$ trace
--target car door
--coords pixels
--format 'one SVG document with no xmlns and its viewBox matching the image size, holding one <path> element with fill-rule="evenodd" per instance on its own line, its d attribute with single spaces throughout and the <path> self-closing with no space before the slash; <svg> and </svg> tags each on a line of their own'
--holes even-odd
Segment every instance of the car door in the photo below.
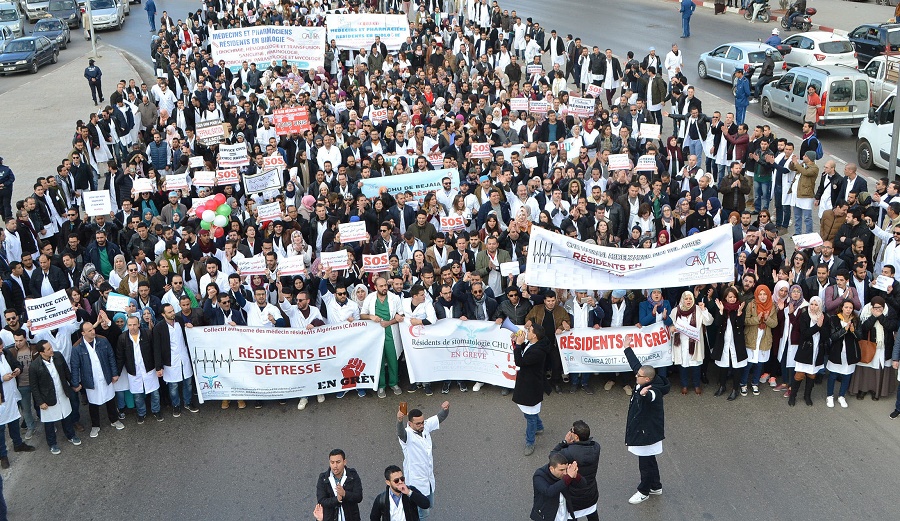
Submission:
<svg viewBox="0 0 900 521">
<path fill-rule="evenodd" d="M 789 72 L 778 80 L 773 86 L 774 87 L 771 91 L 771 97 L 769 100 L 772 106 L 774 112 L 783 115 L 787 115 L 787 106 L 791 93 L 792 86 L 796 73 Z"/>
<path fill-rule="evenodd" d="M 861 65 L 867 64 L 869 60 L 876 55 L 881 54 L 878 52 L 879 42 L 878 29 L 873 27 L 860 27 L 852 33 L 852 38 L 858 54 L 858 59 Z"/>
<path fill-rule="evenodd" d="M 46 64 L 50 62 L 50 58 L 51 52 L 49 42 L 46 38 L 41 37 L 36 41 L 37 51 L 39 62 L 42 65 Z"/>
<path fill-rule="evenodd" d="M 797 73 L 786 106 L 786 113 L 793 119 L 805 115 L 806 109 L 806 91 L 809 84 L 809 75 L 805 73 Z"/>
<path fill-rule="evenodd" d="M 874 153 L 877 153 L 886 164 L 890 165 L 890 147 L 892 136 L 892 132 L 891 123 L 894 119 L 897 102 L 897 96 L 891 95 L 890 99 L 881 108 L 882 113 L 881 120 L 885 128 L 885 132 L 878 132 L 881 136 L 881 142 Z M 898 166 L 900 166 L 900 158 L 898 158 Z M 873 149 L 877 148 L 873 146 Z"/>
<path fill-rule="evenodd" d="M 723 62 L 730 46 L 724 45 L 717 48 L 709 54 L 707 61 L 707 74 L 713 78 L 722 79 Z"/>
<path fill-rule="evenodd" d="M 744 54 L 743 50 L 735 46 L 731 46 L 723 62 L 724 65 L 722 78 L 732 84 L 732 78 L 734 75 L 735 68 L 743 68 L 744 64 Z"/>
<path fill-rule="evenodd" d="M 874 105 L 878 105 L 884 98 L 882 92 L 883 84 L 884 86 L 883 73 L 884 63 L 879 60 L 872 60 L 863 71 L 867 76 L 869 80 Z"/>
<path fill-rule="evenodd" d="M 802 44 L 803 37 L 799 35 L 793 35 L 783 41 L 783 45 L 790 47 L 791 49 L 790 53 L 784 55 L 784 59 L 790 68 L 791 67 L 806 65 L 808 62 L 808 57 L 801 44 Z"/>
</svg>

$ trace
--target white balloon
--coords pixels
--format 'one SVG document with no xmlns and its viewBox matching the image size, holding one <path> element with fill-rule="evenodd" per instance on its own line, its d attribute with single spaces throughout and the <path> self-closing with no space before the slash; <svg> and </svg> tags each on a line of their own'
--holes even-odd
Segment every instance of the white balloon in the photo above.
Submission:
<svg viewBox="0 0 900 521">
<path fill-rule="evenodd" d="M 223 228 L 227 225 L 229 220 L 226 216 L 220 215 L 216 215 L 214 218 L 213 223 L 215 226 Z"/>
<path fill-rule="evenodd" d="M 202 220 L 205 221 L 209 222 L 213 222 L 216 216 L 216 213 L 212 210 L 208 210 L 207 208 L 202 214 Z"/>
</svg>

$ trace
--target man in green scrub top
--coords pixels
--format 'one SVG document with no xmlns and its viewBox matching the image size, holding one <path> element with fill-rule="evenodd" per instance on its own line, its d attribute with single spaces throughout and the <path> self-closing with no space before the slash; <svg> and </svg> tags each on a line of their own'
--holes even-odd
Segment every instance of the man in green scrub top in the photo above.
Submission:
<svg viewBox="0 0 900 521">
<path fill-rule="evenodd" d="M 378 388 L 378 397 L 383 399 L 386 395 L 385 379 L 395 395 L 399 395 L 403 392 L 399 385 L 397 354 L 394 341 L 392 326 L 403 321 L 402 308 L 402 303 L 399 297 L 388 291 L 388 284 L 386 278 L 380 277 L 375 282 L 376 291 L 368 295 L 364 301 L 361 309 L 360 318 L 364 320 L 371 320 L 382 325 L 385 329 L 384 351 L 382 364 L 388 366 L 381 371 Z"/>
</svg>

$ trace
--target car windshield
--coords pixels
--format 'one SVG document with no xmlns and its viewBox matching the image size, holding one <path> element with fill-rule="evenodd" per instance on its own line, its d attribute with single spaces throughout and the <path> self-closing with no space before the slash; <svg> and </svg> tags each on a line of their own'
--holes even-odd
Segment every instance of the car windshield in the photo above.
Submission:
<svg viewBox="0 0 900 521">
<path fill-rule="evenodd" d="M 8 43 L 4 51 L 4 52 L 9 53 L 30 52 L 34 50 L 34 42 L 29 40 L 27 41 L 12 41 Z"/>
<path fill-rule="evenodd" d="M 100 9 L 111 9 L 116 7 L 114 0 L 92 0 L 91 4 L 91 8 L 95 10 Z"/>
<path fill-rule="evenodd" d="M 888 40 L 889 44 L 893 46 L 900 45 L 900 30 L 888 31 Z"/>
<path fill-rule="evenodd" d="M 35 26 L 34 32 L 48 32 L 53 31 L 62 30 L 62 25 L 59 21 L 55 20 L 48 20 L 44 21 L 39 21 Z"/>
<path fill-rule="evenodd" d="M 57 0 L 49 2 L 49 11 L 58 11 L 75 9 L 75 4 L 74 0 Z"/>
<path fill-rule="evenodd" d="M 760 63 L 764 62 L 765 58 L 765 51 L 759 51 L 757 52 L 750 52 L 748 56 L 749 60 L 749 63 Z M 774 62 L 780 62 L 784 60 L 780 52 L 774 51 L 772 52 Z"/>
<path fill-rule="evenodd" d="M 830 41 L 820 43 L 820 48 L 822 52 L 829 54 L 842 54 L 854 52 L 854 48 L 851 42 L 847 41 Z"/>
<path fill-rule="evenodd" d="M 0 21 L 13 21 L 17 20 L 17 14 L 15 10 L 11 9 L 4 10 L 0 10 Z"/>
</svg>

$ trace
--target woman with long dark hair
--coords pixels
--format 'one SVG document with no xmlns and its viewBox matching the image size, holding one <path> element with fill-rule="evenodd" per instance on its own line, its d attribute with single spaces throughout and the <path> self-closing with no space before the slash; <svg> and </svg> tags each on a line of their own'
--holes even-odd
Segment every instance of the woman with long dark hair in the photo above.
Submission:
<svg viewBox="0 0 900 521">
<path fill-rule="evenodd" d="M 843 409 L 848 407 L 845 396 L 849 388 L 852 377 L 860 360 L 860 351 L 858 340 L 863 336 L 858 318 L 854 312 L 854 301 L 847 299 L 842 302 L 838 313 L 829 317 L 831 334 L 827 360 L 825 365 L 829 372 L 827 384 L 827 392 L 826 405 L 830 408 L 834 408 L 834 392 L 835 382 L 840 378 L 841 384 L 838 394 L 838 402 Z"/>
</svg>

